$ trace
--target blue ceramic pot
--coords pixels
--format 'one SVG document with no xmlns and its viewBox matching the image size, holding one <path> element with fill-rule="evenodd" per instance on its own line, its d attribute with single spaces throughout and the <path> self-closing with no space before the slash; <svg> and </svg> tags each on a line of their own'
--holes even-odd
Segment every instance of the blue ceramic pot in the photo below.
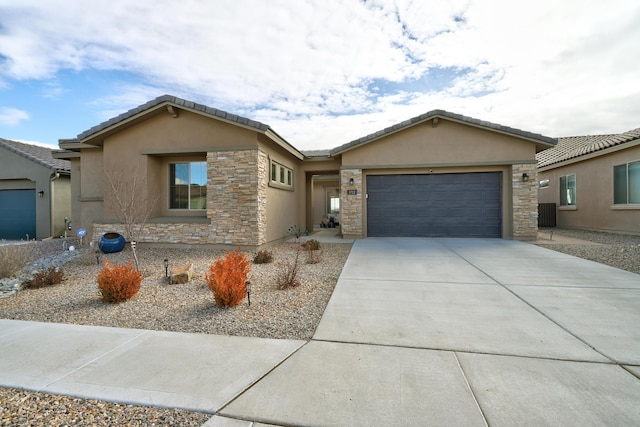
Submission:
<svg viewBox="0 0 640 427">
<path fill-rule="evenodd" d="M 112 253 L 119 252 L 123 250 L 125 246 L 125 238 L 121 234 L 114 232 L 110 232 L 103 234 L 100 238 L 99 245 L 99 249 L 104 253 Z"/>
</svg>

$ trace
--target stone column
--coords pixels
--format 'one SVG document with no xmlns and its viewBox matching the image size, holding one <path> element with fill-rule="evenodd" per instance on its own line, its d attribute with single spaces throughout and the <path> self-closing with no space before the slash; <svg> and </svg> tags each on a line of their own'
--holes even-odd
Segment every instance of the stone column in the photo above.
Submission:
<svg viewBox="0 0 640 427">
<path fill-rule="evenodd" d="M 517 164 L 512 166 L 512 182 L 513 204 L 513 235 L 514 239 L 531 240 L 537 238 L 538 225 L 538 216 L 537 169 L 535 164 Z M 524 181 L 523 176 L 526 172 L 528 180 Z"/>
<path fill-rule="evenodd" d="M 259 182 L 260 158 L 258 149 L 245 150 L 212 152 L 207 153 L 207 171 L 208 175 L 207 196 L 207 216 L 211 221 L 212 240 L 217 244 L 244 245 L 252 246 L 260 244 L 260 213 L 261 199 L 259 195 L 261 186 Z M 265 217 L 266 205 L 264 209 L 262 217 Z M 266 203 L 262 196 L 262 204 Z"/>
<path fill-rule="evenodd" d="M 342 169 L 340 173 L 341 177 L 341 195 L 340 218 L 340 225 L 342 234 L 346 237 L 357 238 L 363 237 L 363 209 L 362 204 L 363 200 L 362 169 Z M 353 179 L 353 184 L 350 184 L 350 179 Z M 357 194 L 347 194 L 354 191 Z"/>
</svg>

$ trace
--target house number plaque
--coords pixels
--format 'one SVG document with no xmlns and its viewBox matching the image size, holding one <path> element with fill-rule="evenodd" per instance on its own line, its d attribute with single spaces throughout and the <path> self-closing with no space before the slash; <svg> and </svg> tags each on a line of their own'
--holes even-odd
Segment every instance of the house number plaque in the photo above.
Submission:
<svg viewBox="0 0 640 427">
<path fill-rule="evenodd" d="M 357 195 L 357 189 L 350 189 L 348 190 L 347 191 L 347 195 Z"/>
</svg>

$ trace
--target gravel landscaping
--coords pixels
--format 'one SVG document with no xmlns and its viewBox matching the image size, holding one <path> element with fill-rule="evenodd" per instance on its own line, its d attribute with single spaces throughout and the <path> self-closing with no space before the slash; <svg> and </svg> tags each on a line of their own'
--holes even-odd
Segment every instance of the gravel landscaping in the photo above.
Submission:
<svg viewBox="0 0 640 427">
<path fill-rule="evenodd" d="M 235 308 L 222 309 L 215 306 L 213 295 L 205 283 L 204 276 L 213 260 L 224 253 L 218 250 L 143 249 L 139 252 L 145 278 L 139 293 L 129 302 L 112 305 L 102 303 L 95 281 L 99 268 L 91 254 L 73 259 L 64 266 L 66 279 L 62 284 L 49 288 L 20 291 L 6 298 L 0 298 L 0 312 L 2 318 L 95 325 L 274 338 L 311 339 L 351 248 L 351 244 L 323 244 L 320 264 L 306 264 L 301 256 L 300 286 L 289 290 L 277 290 L 276 277 L 283 261 L 293 259 L 295 244 L 282 243 L 269 248 L 274 254 L 275 263 L 251 266 L 252 283 L 251 306 L 244 302 Z M 103 426 L 120 425 L 142 426 L 155 425 L 200 426 L 210 418 L 208 414 L 153 407 L 142 407 L 0 388 L 0 426 L 81 425 Z M 540 240 L 535 244 L 557 251 L 592 260 L 640 274 L 640 236 L 634 236 L 572 230 L 553 229 L 555 243 Z M 193 262 L 195 267 L 195 275 L 191 283 L 180 285 L 167 285 L 164 280 L 163 258 L 168 258 L 172 266 Z M 103 257 L 117 263 L 126 262 L 131 254 L 128 250 Z M 561 244 L 559 236 L 587 241 L 579 244 Z"/>
<path fill-rule="evenodd" d="M 564 237 L 583 240 L 591 244 L 571 244 L 549 243 L 539 240 L 536 244 L 546 248 L 578 257 L 591 260 L 617 268 L 640 274 L 640 235 L 629 235 L 569 229 L 542 229 L 541 232 L 546 232 L 553 231 L 554 240 L 558 240 L 558 237 Z"/>
<path fill-rule="evenodd" d="M 96 282 L 97 275 L 102 266 L 97 264 L 92 252 L 68 261 L 63 268 L 65 279 L 62 284 L 40 289 L 26 289 L 0 300 L 0 310 L 3 318 L 10 319 L 157 330 L 270 338 L 307 340 L 311 338 L 326 306 L 351 248 L 351 244 L 323 244 L 321 248 L 320 263 L 307 265 L 305 252 L 301 251 L 299 258 L 299 270 L 300 286 L 279 291 L 276 277 L 285 264 L 293 262 L 298 243 L 281 243 L 268 248 L 273 254 L 274 262 L 266 264 L 251 264 L 250 279 L 252 283 L 251 306 L 246 300 L 238 306 L 224 309 L 216 306 L 212 293 L 205 281 L 205 275 L 216 258 L 225 254 L 222 250 L 144 248 L 137 250 L 144 278 L 139 293 L 129 301 L 117 304 L 106 304 L 102 302 Z M 194 263 L 194 277 L 188 284 L 167 284 L 163 264 L 166 257 L 171 267 Z M 129 247 L 120 253 L 104 254 L 102 258 L 116 264 L 125 263 L 133 256 Z"/>
</svg>

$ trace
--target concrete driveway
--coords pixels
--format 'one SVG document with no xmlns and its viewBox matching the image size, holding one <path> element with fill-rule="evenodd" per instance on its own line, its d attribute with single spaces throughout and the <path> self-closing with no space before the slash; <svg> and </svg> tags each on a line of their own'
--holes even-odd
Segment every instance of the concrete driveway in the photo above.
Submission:
<svg viewBox="0 0 640 427">
<path fill-rule="evenodd" d="M 517 241 L 482 239 L 368 239 L 356 241 L 313 340 L 306 342 L 0 320 L 0 385 L 137 404 L 175 407 L 215 413 L 206 425 L 219 427 L 282 426 L 477 426 L 600 426 L 640 426 L 640 276 Z"/>
<path fill-rule="evenodd" d="M 255 420 L 278 425 L 557 425 L 640 425 L 640 276 L 521 242 L 502 240 L 448 239 L 372 238 L 356 241 L 314 339 L 227 406 L 209 424 L 229 426 L 223 416 Z"/>
</svg>

